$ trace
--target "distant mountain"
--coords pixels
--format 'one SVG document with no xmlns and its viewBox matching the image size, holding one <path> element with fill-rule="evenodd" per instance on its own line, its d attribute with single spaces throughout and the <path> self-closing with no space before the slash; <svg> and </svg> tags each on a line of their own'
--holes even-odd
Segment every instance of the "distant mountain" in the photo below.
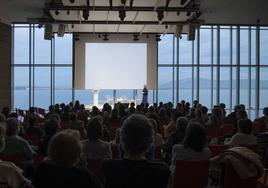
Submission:
<svg viewBox="0 0 268 188">
<path fill-rule="evenodd" d="M 188 79 L 184 79 L 180 80 L 179 85 L 180 88 L 183 89 L 191 89 L 192 87 L 192 79 L 190 78 L 186 78 Z M 210 89 L 211 87 L 211 80 L 202 78 L 199 80 L 200 84 L 200 89 Z M 222 89 L 226 89 L 230 88 L 230 81 L 228 80 L 222 80 L 224 81 L 220 81 L 220 88 Z M 173 84 L 173 82 L 172 81 L 161 84 L 159 87 L 161 89 L 171 89 Z M 240 80 L 240 88 L 243 89 L 247 89 L 248 87 L 248 81 L 247 79 L 244 79 Z M 260 89 L 268 89 L 268 81 L 264 80 L 260 81 Z M 255 89 L 255 80 L 252 80 L 251 83 L 251 88 L 254 89 Z M 235 89 L 236 85 L 236 83 L 234 79 L 232 82 L 232 88 Z M 215 90 L 216 86 L 216 82 L 214 79 L 213 87 Z M 194 80 L 194 84 L 196 84 L 196 80 Z M 176 85 L 176 80 L 174 84 Z"/>
</svg>

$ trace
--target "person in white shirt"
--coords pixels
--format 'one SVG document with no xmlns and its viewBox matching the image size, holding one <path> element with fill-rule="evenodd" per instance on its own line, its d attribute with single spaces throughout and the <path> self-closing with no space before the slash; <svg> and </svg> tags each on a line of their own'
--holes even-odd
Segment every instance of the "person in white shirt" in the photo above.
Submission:
<svg viewBox="0 0 268 188">
<path fill-rule="evenodd" d="M 22 170 L 14 164 L 10 162 L 6 161 L 2 161 L 0 155 L 0 185 L 6 185 L 7 187 L 14 188 L 21 188 L 25 186 L 31 187 L 30 186 L 30 181 L 23 176 L 22 174 Z M 0 126 L 0 153 L 4 150 L 5 144 L 5 126 L 7 126 L 3 123 L 1 123 Z"/>
<path fill-rule="evenodd" d="M 255 145 L 257 144 L 257 140 L 255 136 L 251 134 L 252 130 L 252 121 L 248 119 L 241 119 L 239 120 L 238 121 L 238 132 L 231 137 L 230 141 L 229 141 L 224 144 L 228 145 L 232 146 L 231 147 L 247 145 Z"/>
</svg>

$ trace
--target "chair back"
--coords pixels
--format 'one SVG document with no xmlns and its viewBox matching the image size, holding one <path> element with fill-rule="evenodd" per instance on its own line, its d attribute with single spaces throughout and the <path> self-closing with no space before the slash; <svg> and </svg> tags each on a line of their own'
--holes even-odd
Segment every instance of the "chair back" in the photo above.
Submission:
<svg viewBox="0 0 268 188">
<path fill-rule="evenodd" d="M 93 172 L 97 179 L 97 180 L 101 182 L 103 179 L 102 171 L 101 170 L 101 166 L 102 160 L 100 159 L 88 159 L 87 162 L 87 168 Z"/>
<path fill-rule="evenodd" d="M 0 153 L 0 159 L 2 159 L 4 161 L 8 161 L 13 163 L 17 166 L 21 167 L 23 166 L 22 163 L 22 159 L 20 154 L 16 153 L 12 154 Z"/>
<path fill-rule="evenodd" d="M 212 144 L 207 146 L 209 147 L 209 148 L 211 152 L 211 157 L 213 157 L 217 156 L 221 154 L 227 149 L 229 148 L 229 145 L 216 145 Z"/>
<path fill-rule="evenodd" d="M 222 127 L 222 136 L 229 136 L 233 134 L 235 130 L 235 128 L 234 124 L 223 124 Z"/>
<path fill-rule="evenodd" d="M 162 158 L 161 146 L 155 146 L 154 149 L 154 160 L 161 160 Z"/>
<path fill-rule="evenodd" d="M 247 188 L 256 188 L 257 184 L 257 181 L 258 177 L 254 177 L 245 179 L 241 179 L 237 173 L 229 160 L 226 160 L 225 165 L 224 172 L 223 187 L 221 188 L 236 188 L 240 187 Z"/>
<path fill-rule="evenodd" d="M 60 125 L 62 129 L 67 129 L 71 126 L 68 125 L 70 125 L 68 121 L 61 121 Z"/>
<path fill-rule="evenodd" d="M 117 144 L 113 145 L 115 144 L 111 145 L 112 155 L 112 159 L 118 159 L 119 157 L 119 145 Z"/>
<path fill-rule="evenodd" d="M 220 136 L 219 131 L 220 130 L 216 127 L 208 127 L 207 132 L 207 136 L 209 139 L 216 138 Z"/>
<path fill-rule="evenodd" d="M 176 165 L 176 169 L 174 179 L 173 188 L 203 188 L 207 186 L 208 182 L 209 162 L 209 160 L 189 161 L 181 160 L 177 160 Z"/>
</svg>

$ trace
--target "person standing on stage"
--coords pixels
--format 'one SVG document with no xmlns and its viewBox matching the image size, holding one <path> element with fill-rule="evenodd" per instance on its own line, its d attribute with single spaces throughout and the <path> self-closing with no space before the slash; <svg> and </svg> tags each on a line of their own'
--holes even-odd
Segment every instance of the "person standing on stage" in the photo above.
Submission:
<svg viewBox="0 0 268 188">
<path fill-rule="evenodd" d="M 148 92 L 147 85 L 144 85 L 143 91 L 143 95 L 142 102 L 144 104 L 148 103 Z"/>
</svg>

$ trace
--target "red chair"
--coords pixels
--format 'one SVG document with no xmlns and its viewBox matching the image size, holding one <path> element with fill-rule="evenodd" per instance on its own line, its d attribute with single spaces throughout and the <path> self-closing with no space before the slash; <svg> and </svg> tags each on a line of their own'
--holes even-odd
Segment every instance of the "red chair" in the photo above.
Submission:
<svg viewBox="0 0 268 188">
<path fill-rule="evenodd" d="M 245 179 L 241 179 L 234 168 L 229 160 L 226 160 L 225 165 L 224 172 L 223 183 L 223 187 L 221 188 L 239 188 L 237 187 L 246 188 L 256 188 L 257 182 L 258 177 L 254 177 Z"/>
<path fill-rule="evenodd" d="M 119 127 L 113 126 L 112 127 L 108 127 L 110 138 L 112 140 L 114 140 L 116 136 L 116 132 Z"/>
<path fill-rule="evenodd" d="M 24 166 L 22 164 L 22 162 L 21 155 L 16 153 L 17 154 L 13 153 L 15 154 L 10 154 L 0 153 L 0 159 L 4 160 L 2 161 L 7 161 L 11 162 L 20 167 Z"/>
<path fill-rule="evenodd" d="M 222 135 L 223 137 L 227 136 L 231 136 L 234 132 L 235 131 L 235 127 L 234 124 L 223 124 L 222 127 Z"/>
<path fill-rule="evenodd" d="M 39 164 L 47 157 L 39 154 L 36 155 L 34 155 L 33 158 L 33 165 L 35 169 L 39 166 Z"/>
<path fill-rule="evenodd" d="M 87 163 L 87 168 L 93 172 L 97 179 L 98 180 L 101 182 L 103 179 L 103 177 L 101 169 L 101 164 L 102 160 L 96 159 L 97 160 L 92 160 L 88 159 L 87 161 L 88 165 Z"/>
<path fill-rule="evenodd" d="M 218 138 L 220 136 L 219 131 L 219 129 L 215 127 L 209 127 L 207 130 L 207 136 L 209 139 Z"/>
<path fill-rule="evenodd" d="M 119 150 L 118 145 L 111 145 L 112 155 L 112 159 L 118 159 L 119 157 Z"/>
<path fill-rule="evenodd" d="M 40 142 L 40 138 L 36 135 L 31 134 L 27 134 L 26 133 L 25 138 L 30 144 L 31 145 L 38 146 Z"/>
<path fill-rule="evenodd" d="M 62 121 L 60 124 L 62 129 L 68 129 L 69 127 L 69 122 L 67 121 Z"/>
<path fill-rule="evenodd" d="M 177 160 L 176 165 L 176 170 L 175 175 L 173 181 L 173 188 L 203 188 L 207 186 L 208 184 L 209 161 L 210 160 L 193 161 Z"/>
<path fill-rule="evenodd" d="M 161 146 L 156 146 L 154 149 L 154 159 L 157 160 L 161 160 L 162 158 Z"/>
<path fill-rule="evenodd" d="M 211 157 L 213 157 L 217 156 L 221 154 L 227 149 L 229 148 L 229 145 L 211 145 L 213 144 L 209 145 L 208 146 L 211 151 Z"/>
</svg>

